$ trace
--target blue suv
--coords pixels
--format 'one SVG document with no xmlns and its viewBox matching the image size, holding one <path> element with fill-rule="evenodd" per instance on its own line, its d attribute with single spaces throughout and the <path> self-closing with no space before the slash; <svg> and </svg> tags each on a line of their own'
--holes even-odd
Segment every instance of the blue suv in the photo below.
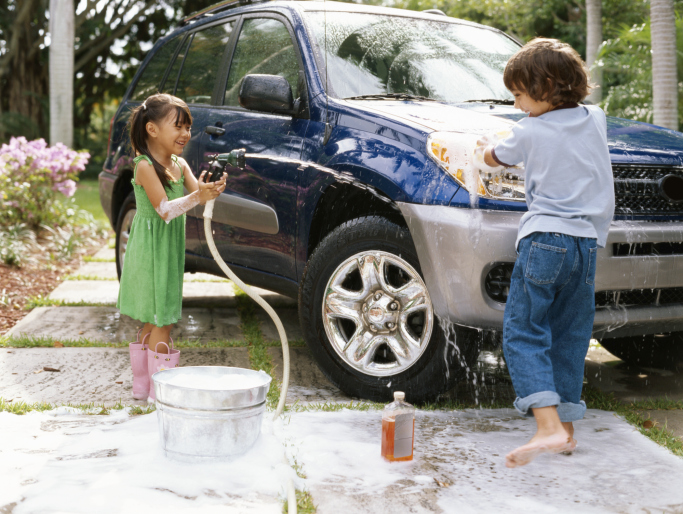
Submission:
<svg viewBox="0 0 683 514">
<path fill-rule="evenodd" d="M 190 17 L 154 47 L 143 61 L 112 122 L 107 159 L 100 177 L 100 200 L 116 232 L 117 266 L 121 270 L 135 205 L 131 182 L 133 163 L 126 127 L 128 113 L 151 93 L 171 93 L 187 101 L 194 118 L 191 139 L 182 154 L 196 174 L 211 167 L 215 156 L 242 147 L 248 152 L 244 169 L 228 166 L 227 190 L 218 199 L 213 219 L 214 237 L 221 255 L 245 281 L 298 299 L 300 322 L 309 348 L 327 378 L 350 395 L 381 401 L 391 398 L 391 390 L 404 390 L 415 402 L 432 399 L 458 382 L 475 363 L 483 340 L 495 340 L 501 328 L 515 252 L 514 243 L 520 218 L 526 209 L 522 169 L 511 167 L 499 178 L 468 174 L 470 148 L 481 134 L 506 130 L 521 117 L 501 79 L 505 64 L 520 44 L 496 29 L 444 16 L 439 11 L 419 12 L 335 2 L 278 1 L 233 3 L 222 3 Z M 683 360 L 683 134 L 647 124 L 609 117 L 608 130 L 618 207 L 606 247 L 598 252 L 594 337 L 622 359 L 648 365 L 675 365 Z M 203 234 L 201 206 L 187 214 L 187 270 L 222 274 L 211 257 Z"/>
</svg>

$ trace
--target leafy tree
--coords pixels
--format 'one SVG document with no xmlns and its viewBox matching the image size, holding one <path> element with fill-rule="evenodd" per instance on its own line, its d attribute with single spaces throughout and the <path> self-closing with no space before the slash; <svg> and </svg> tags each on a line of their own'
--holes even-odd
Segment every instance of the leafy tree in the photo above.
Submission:
<svg viewBox="0 0 683 514">
<path fill-rule="evenodd" d="M 607 93 L 601 105 L 607 114 L 651 123 L 653 122 L 652 81 L 652 64 L 650 23 L 648 19 L 646 22 L 632 26 L 622 26 L 618 36 L 605 42 L 600 52 L 600 58 L 605 72 Z M 678 112 L 679 128 L 683 122 L 683 17 L 677 15 L 676 19 L 677 63 L 679 85 L 678 90 Z"/>
<path fill-rule="evenodd" d="M 76 14 L 75 27 L 74 138 L 76 147 L 89 149 L 93 157 L 90 166 L 96 168 L 101 165 L 108 132 L 108 119 L 102 120 L 103 115 L 110 117 L 118 99 L 123 95 L 139 64 L 156 41 L 174 27 L 188 14 L 213 4 L 215 0 L 113 0 L 105 2 L 98 0 L 76 0 L 75 4 Z M 47 138 L 49 129 L 48 88 L 49 0 L 0 0 L 0 142 L 7 141 L 10 137 L 23 135 L 30 139 L 41 137 Z"/>
</svg>

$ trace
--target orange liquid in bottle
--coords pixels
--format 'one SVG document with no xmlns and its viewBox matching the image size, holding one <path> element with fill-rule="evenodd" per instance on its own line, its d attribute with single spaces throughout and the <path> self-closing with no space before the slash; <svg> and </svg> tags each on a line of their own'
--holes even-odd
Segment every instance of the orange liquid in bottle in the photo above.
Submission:
<svg viewBox="0 0 683 514">
<path fill-rule="evenodd" d="M 390 462 L 409 461 L 413 459 L 414 425 L 414 420 L 413 418 L 412 437 L 410 455 L 398 458 L 394 458 L 395 426 L 395 420 L 390 420 L 382 419 L 382 426 L 381 455 L 385 460 Z"/>
</svg>

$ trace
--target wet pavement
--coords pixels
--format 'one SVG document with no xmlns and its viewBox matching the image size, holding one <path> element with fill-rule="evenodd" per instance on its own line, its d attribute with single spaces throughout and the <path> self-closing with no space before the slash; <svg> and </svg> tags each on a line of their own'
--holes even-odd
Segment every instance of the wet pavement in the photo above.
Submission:
<svg viewBox="0 0 683 514">
<path fill-rule="evenodd" d="M 556 502 L 556 512 L 683 512 L 683 492 L 669 488 L 669 482 L 683 479 L 683 462 L 637 433 L 633 427 L 612 413 L 591 410 L 577 429 L 581 446 L 573 457 L 544 458 L 521 471 L 513 473 L 502 466 L 503 453 L 530 438 L 534 423 L 519 417 L 513 410 L 480 410 L 446 413 L 418 412 L 417 431 L 422 439 L 416 447 L 416 462 L 388 467 L 375 461 L 366 462 L 378 444 L 378 412 L 291 413 L 281 435 L 292 461 L 295 457 L 309 478 L 296 484 L 311 492 L 320 514 L 342 512 L 547 512 L 548 502 Z M 144 404 L 131 398 L 132 377 L 127 348 L 65 348 L 0 348 L 0 397 L 6 400 L 63 404 Z M 89 262 L 51 293 L 50 299 L 105 304 L 100 306 L 34 308 L 9 334 L 76 340 L 80 338 L 104 342 L 132 341 L 141 324 L 118 313 L 114 306 L 118 292 L 114 262 Z M 200 344 L 212 341 L 225 341 L 228 348 L 182 348 L 182 365 L 215 365 L 251 367 L 232 283 L 206 274 L 185 274 L 183 318 L 173 333 L 176 339 Z M 587 383 L 626 402 L 664 398 L 683 400 L 683 377 L 671 371 L 630 367 L 598 346 L 592 346 L 586 361 Z M 501 357 L 493 350 L 482 352 L 476 372 L 444 396 L 468 404 L 511 402 L 515 395 Z M 291 373 L 288 405 L 354 401 L 332 385 L 318 368 L 306 347 L 296 346 L 290 349 Z M 280 497 L 266 494 L 253 501 L 225 490 L 216 497 L 200 492 L 192 500 L 194 506 L 241 505 L 236 512 L 280 512 Z M 302 341 L 295 300 L 261 290 L 280 315 L 290 341 Z M 642 414 L 683 439 L 683 411 L 649 410 Z M 276 328 L 264 312 L 257 312 L 264 341 L 278 341 Z M 21 502 L 0 496 L 0 512 L 25 512 Z M 282 356 L 279 347 L 268 348 L 277 378 L 282 379 Z M 113 250 L 103 249 L 96 257 L 112 260 Z M 36 501 L 39 488 L 20 489 Z M 384 478 L 367 478 L 367 469 L 376 469 Z M 342 463 L 341 468 L 319 464 L 327 461 Z M 133 417 L 116 423 L 139 423 Z M 399 506 L 391 507 L 391 499 L 399 498 Z M 151 427 L 153 416 L 143 416 Z M 355 461 L 344 453 L 357 454 Z M 489 494 L 492 487 L 500 494 Z"/>
<path fill-rule="evenodd" d="M 104 306 L 62 307 L 37 307 L 11 330 L 8 334 L 76 340 L 81 338 L 101 342 L 133 341 L 141 323 L 121 315 L 114 306 L 118 295 L 118 284 L 113 249 L 103 248 L 94 258 L 109 262 L 88 262 L 55 289 L 48 298 L 69 302 L 108 303 Z M 184 287 L 183 318 L 173 331 L 173 338 L 202 344 L 211 341 L 227 341 L 236 348 L 206 349 L 200 352 L 183 351 L 185 365 L 219 365 L 238 360 L 246 345 L 240 324 L 234 285 L 227 280 L 210 275 L 186 273 Z M 597 345 L 592 345 L 586 361 L 586 378 L 588 384 L 625 402 L 664 398 L 683 400 L 683 374 L 665 370 L 632 368 Z M 63 386 L 68 392 L 68 375 L 81 369 L 72 365 L 67 349 L 33 349 L 31 359 L 23 359 L 26 350 L 16 349 L 11 353 L 0 349 L 0 362 L 18 374 L 0 376 L 0 392 L 11 386 L 13 394 L 25 400 L 59 402 L 61 397 L 56 392 Z M 107 355 L 113 364 L 98 366 L 97 361 L 104 354 L 100 348 L 74 350 L 93 372 L 93 381 L 99 385 L 95 397 L 69 392 L 63 401 L 73 401 L 77 397 L 105 403 L 125 399 L 130 390 L 132 375 L 126 367 L 127 353 L 125 349 L 109 349 Z M 483 352 L 476 373 L 445 396 L 472 404 L 513 400 L 514 394 L 502 360 L 492 352 Z M 292 348 L 292 390 L 287 401 L 348 401 L 349 397 L 334 387 L 320 372 L 306 348 Z M 295 300 L 261 289 L 256 289 L 275 309 L 282 321 L 290 341 L 302 342 Z M 53 373 L 39 380 L 17 385 L 18 377 L 35 371 L 40 365 L 41 356 L 43 365 L 62 369 L 61 374 Z M 275 326 L 265 312 L 258 308 L 256 312 L 264 340 L 274 342 L 279 340 Z M 279 348 L 268 349 L 279 375 L 282 371 L 282 356 Z M 678 426 L 679 418 L 673 415 L 660 419 L 656 411 L 649 414 L 663 426 L 666 422 Z M 54 387 L 47 387 L 43 380 L 55 381 Z M 107 383 L 114 383 L 110 392 L 106 387 Z"/>
</svg>

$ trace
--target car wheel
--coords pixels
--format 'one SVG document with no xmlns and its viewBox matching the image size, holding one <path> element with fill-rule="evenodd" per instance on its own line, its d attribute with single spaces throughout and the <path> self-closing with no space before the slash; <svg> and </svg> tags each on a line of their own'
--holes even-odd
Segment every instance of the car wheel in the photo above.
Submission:
<svg viewBox="0 0 683 514">
<path fill-rule="evenodd" d="M 477 332 L 471 329 L 456 327 L 454 341 L 449 341 L 435 315 L 429 293 L 422 277 L 416 251 L 408 230 L 382 217 L 373 216 L 355 219 L 342 224 L 325 237 L 312 254 L 305 268 L 299 292 L 300 321 L 306 342 L 323 373 L 340 389 L 351 396 L 377 401 L 389 401 L 396 390 L 405 391 L 407 399 L 412 402 L 430 401 L 453 386 L 475 364 L 479 351 Z"/>
<path fill-rule="evenodd" d="M 136 213 L 136 204 L 134 192 L 131 192 L 124 201 L 120 211 L 116 227 L 116 240 L 115 244 L 117 275 L 120 280 L 126 250 L 130 233 L 131 226 Z"/>
<path fill-rule="evenodd" d="M 669 369 L 683 368 L 683 332 L 674 333 L 604 339 L 600 344 L 608 351 L 628 364 L 636 366 Z"/>
</svg>

